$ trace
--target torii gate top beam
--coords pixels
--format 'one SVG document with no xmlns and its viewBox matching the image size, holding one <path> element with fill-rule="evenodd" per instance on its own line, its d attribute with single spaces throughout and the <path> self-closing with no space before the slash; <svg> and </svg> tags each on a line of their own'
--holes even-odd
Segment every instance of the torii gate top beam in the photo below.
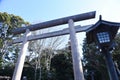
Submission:
<svg viewBox="0 0 120 80">
<path fill-rule="evenodd" d="M 22 27 L 12 30 L 13 35 L 14 34 L 18 34 L 23 33 L 27 30 L 25 29 L 29 29 L 31 31 L 39 30 L 40 29 L 47 28 L 59 25 L 66 24 L 67 24 L 69 19 L 71 19 L 75 22 L 89 19 L 94 18 L 95 18 L 95 13 L 97 12 L 93 11 L 91 12 L 85 13 L 72 16 L 62 18 L 53 20 L 40 23 L 32 25 L 26 27 Z"/>
</svg>

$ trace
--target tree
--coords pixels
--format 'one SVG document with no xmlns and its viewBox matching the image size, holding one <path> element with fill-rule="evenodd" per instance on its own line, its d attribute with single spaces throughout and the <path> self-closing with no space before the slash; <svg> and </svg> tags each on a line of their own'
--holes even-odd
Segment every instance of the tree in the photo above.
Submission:
<svg viewBox="0 0 120 80">
<path fill-rule="evenodd" d="M 58 50 L 57 53 L 59 54 L 57 54 L 52 58 L 51 63 L 51 71 L 50 69 L 51 75 L 51 79 L 49 80 L 74 80 L 73 69 L 72 57 L 69 45 L 67 47 L 61 50 Z"/>
<path fill-rule="evenodd" d="M 94 43 L 92 44 L 87 44 L 86 41 L 84 41 L 83 46 L 83 61 L 82 59 L 83 63 L 84 69 L 83 67 L 85 74 L 87 80 L 91 80 L 91 72 L 95 73 L 94 74 L 93 77 L 94 75 L 95 80 L 108 80 L 107 76 L 108 77 L 109 76 L 105 74 L 107 74 L 106 65 L 105 67 L 105 62 L 102 55 L 99 53 L 98 53 Z"/>
<path fill-rule="evenodd" d="M 8 46 L 8 42 L 12 40 L 13 38 L 16 39 L 14 38 L 21 36 L 19 35 L 14 35 L 11 33 L 12 29 L 19 27 L 22 27 L 28 25 L 29 23 L 23 20 L 21 17 L 13 15 L 14 14 L 9 14 L 5 12 L 1 13 L 0 11 L 0 75 L 4 76 L 8 76 L 12 77 L 14 68 L 14 63 L 15 65 L 16 61 L 19 51 L 18 47 L 20 46 L 16 44 L 10 46 L 9 44 Z"/>
<path fill-rule="evenodd" d="M 115 63 L 115 66 L 120 80 L 120 61 L 119 63 L 120 59 L 120 34 L 119 32 L 115 39 L 116 43 L 116 46 L 114 51 L 113 52 L 113 59 Z"/>
<path fill-rule="evenodd" d="M 5 62 L 5 63 L 11 61 L 9 62 L 13 61 L 13 56 L 17 56 L 16 55 L 16 53 L 18 52 L 18 49 L 17 50 L 16 45 L 10 46 L 9 48 L 8 43 L 13 37 L 15 37 L 11 32 L 12 29 L 14 28 L 21 27 L 29 24 L 27 23 L 29 22 L 25 22 L 21 17 L 13 15 L 14 14 L 9 14 L 5 12 L 3 13 L 0 12 L 0 56 L 1 54 L 0 59 L 0 64 L 3 65 L 2 63 Z M 16 52 L 14 51 L 17 51 L 17 52 Z M 11 54 L 12 56 L 10 56 Z"/>
<path fill-rule="evenodd" d="M 54 54 L 54 50 L 55 52 L 56 50 L 60 45 L 63 39 L 62 37 L 54 37 L 52 38 L 44 39 L 35 41 L 31 41 L 29 44 L 29 49 L 28 49 L 30 53 L 29 57 L 28 55 L 27 57 L 27 61 L 34 66 L 35 72 L 35 80 L 37 79 L 37 76 L 36 76 L 39 71 L 39 80 L 45 80 L 45 78 L 47 78 L 49 76 L 49 72 L 50 68 L 51 58 L 52 58 Z M 41 34 L 44 32 L 40 31 L 38 32 L 33 33 L 33 35 L 36 35 L 37 33 Z M 44 75 L 42 74 L 46 75 L 46 77 L 41 76 Z M 38 68 L 39 70 L 37 73 Z"/>
</svg>

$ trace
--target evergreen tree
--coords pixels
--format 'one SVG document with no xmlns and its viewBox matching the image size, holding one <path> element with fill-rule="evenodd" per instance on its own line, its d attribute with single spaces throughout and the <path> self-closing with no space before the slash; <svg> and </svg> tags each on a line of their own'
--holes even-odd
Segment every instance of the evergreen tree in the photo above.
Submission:
<svg viewBox="0 0 120 80">
<path fill-rule="evenodd" d="M 51 64 L 51 77 L 52 79 L 50 80 L 74 80 L 73 71 L 72 58 L 70 50 L 66 49 L 64 51 L 64 49 L 57 52 L 60 54 L 56 54 L 52 59 Z"/>
<path fill-rule="evenodd" d="M 29 23 L 23 20 L 21 17 L 13 15 L 14 14 L 9 14 L 5 12 L 1 13 L 3 12 L 0 12 L 0 69 L 4 69 L 8 66 L 10 67 L 12 66 L 13 68 L 15 61 L 16 63 L 17 56 L 19 51 L 18 47 L 19 46 L 15 44 L 15 45 L 10 46 L 9 47 L 8 42 L 12 40 L 11 39 L 16 37 L 18 36 L 15 36 L 11 33 L 12 29 L 19 27 L 22 27 L 28 25 Z"/>
</svg>

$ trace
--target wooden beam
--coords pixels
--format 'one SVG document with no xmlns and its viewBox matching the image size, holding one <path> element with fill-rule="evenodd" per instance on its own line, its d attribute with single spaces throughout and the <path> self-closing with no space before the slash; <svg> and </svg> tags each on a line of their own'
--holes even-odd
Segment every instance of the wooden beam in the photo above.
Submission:
<svg viewBox="0 0 120 80">
<path fill-rule="evenodd" d="M 64 35 L 65 35 L 69 34 L 69 30 L 70 29 L 66 28 L 65 29 L 53 32 L 46 33 L 38 35 L 36 35 L 28 36 L 27 40 L 29 41 L 41 39 L 53 37 Z M 78 25 L 80 26 L 75 26 L 75 31 L 78 32 L 82 32 L 86 31 L 93 26 L 91 25 L 82 26 Z M 23 38 L 21 38 L 13 40 L 12 44 L 19 43 L 21 43 L 23 40 Z"/>
<path fill-rule="evenodd" d="M 40 23 L 28 26 L 24 27 L 22 27 L 12 30 L 13 35 L 14 34 L 18 34 L 23 33 L 27 30 L 25 29 L 29 29 L 31 31 L 39 30 L 40 29 L 47 28 L 59 25 L 66 24 L 69 22 L 67 21 L 71 19 L 75 22 L 85 20 L 93 18 L 95 18 L 95 13 L 97 12 L 93 11 L 91 12 L 85 13 L 72 16 L 62 18 L 53 20 Z"/>
</svg>

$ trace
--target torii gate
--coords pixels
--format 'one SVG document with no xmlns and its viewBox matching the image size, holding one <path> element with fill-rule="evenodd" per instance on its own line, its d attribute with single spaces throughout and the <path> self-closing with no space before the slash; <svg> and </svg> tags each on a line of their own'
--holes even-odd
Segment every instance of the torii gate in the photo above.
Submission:
<svg viewBox="0 0 120 80">
<path fill-rule="evenodd" d="M 13 30 L 12 33 L 15 34 L 25 33 L 24 36 L 24 37 L 17 39 L 13 40 L 13 44 L 17 43 L 21 43 L 22 41 L 22 48 L 21 48 L 15 68 L 13 75 L 12 80 L 20 80 L 22 72 L 25 59 L 25 57 L 28 45 L 28 41 L 34 40 L 47 38 L 52 37 L 63 35 L 70 34 L 71 45 L 72 53 L 73 67 L 74 73 L 74 77 L 75 79 L 73 80 L 84 80 L 84 77 L 82 67 L 80 54 L 78 48 L 78 43 L 76 37 L 76 32 L 81 32 L 85 31 L 91 27 L 92 27 L 92 25 L 82 26 L 82 28 L 79 24 L 79 26 L 75 26 L 75 30 L 74 27 L 74 22 L 85 20 L 93 18 L 95 18 L 95 16 L 96 12 L 94 11 L 92 12 L 90 12 L 77 15 L 67 17 L 53 20 L 37 24 L 19 28 Z M 42 34 L 33 36 L 30 36 L 30 31 L 33 31 L 46 28 L 55 26 L 65 24 L 67 24 L 68 23 L 69 28 L 68 28 L 58 31 L 47 33 Z"/>
</svg>

